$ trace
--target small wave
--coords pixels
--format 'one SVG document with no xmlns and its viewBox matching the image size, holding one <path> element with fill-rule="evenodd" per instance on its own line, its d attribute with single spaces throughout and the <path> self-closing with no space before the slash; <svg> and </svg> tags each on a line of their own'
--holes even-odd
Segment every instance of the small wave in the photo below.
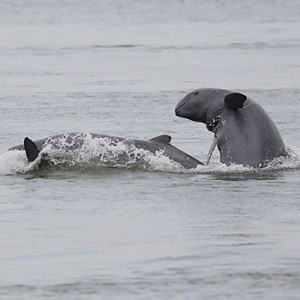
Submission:
<svg viewBox="0 0 300 300">
<path fill-rule="evenodd" d="M 47 161 L 47 169 L 52 170 L 68 171 L 77 170 L 95 172 L 107 168 L 133 169 L 151 171 L 155 171 L 188 174 L 199 174 L 237 176 L 241 174 L 250 177 L 264 176 L 278 171 L 292 169 L 300 169 L 300 149 L 288 148 L 288 156 L 276 158 L 265 167 L 260 169 L 235 165 L 227 166 L 218 162 L 213 162 L 208 165 L 200 165 L 194 169 L 185 169 L 178 163 L 173 161 L 165 155 L 164 150 L 158 151 L 154 154 L 147 150 L 138 148 L 131 143 L 127 143 L 122 140 L 111 139 L 110 137 L 94 137 L 90 134 L 78 134 L 71 136 L 67 134 L 58 138 L 52 139 L 48 139 L 45 146 L 35 161 L 31 163 L 28 162 L 24 151 L 8 151 L 0 155 L 0 175 L 5 175 L 24 174 L 36 171 L 43 161 Z"/>
<path fill-rule="evenodd" d="M 21 173 L 25 173 L 31 170 L 30 165 L 30 163 L 29 165 L 24 151 L 8 151 L 0 155 L 0 175 L 11 175 Z"/>
<path fill-rule="evenodd" d="M 154 171 L 181 172 L 184 170 L 178 163 L 172 161 L 164 154 L 164 150 L 158 151 L 154 154 L 147 150 L 139 148 L 132 144 L 122 140 L 114 139 L 107 137 L 94 137 L 90 134 L 80 134 L 73 135 L 66 134 L 58 138 L 50 138 L 46 141 L 43 149 L 39 154 L 38 158 L 33 163 L 28 163 L 25 152 L 20 150 L 8 151 L 0 155 L 0 175 L 4 175 L 23 174 L 34 171 L 40 166 L 45 166 L 45 161 L 49 170 L 54 169 L 58 169 L 64 171 L 81 169 L 95 171 L 96 169 L 111 168 L 138 169 Z"/>
<path fill-rule="evenodd" d="M 233 164 L 228 166 L 219 162 L 213 162 L 206 166 L 198 166 L 196 169 L 189 171 L 198 174 L 202 174 L 213 175 L 217 179 L 230 181 L 251 180 L 270 180 L 277 179 L 281 171 L 290 170 L 300 170 L 300 149 L 292 148 L 287 148 L 287 156 L 283 156 L 273 159 L 268 165 L 263 168 L 246 167 L 242 165 L 237 165 Z"/>
<path fill-rule="evenodd" d="M 97 44 L 89 46 L 92 48 L 101 48 L 99 49 L 106 48 L 122 48 L 120 49 L 125 48 L 138 48 L 145 47 L 144 45 L 138 44 L 110 44 L 106 45 Z"/>
</svg>

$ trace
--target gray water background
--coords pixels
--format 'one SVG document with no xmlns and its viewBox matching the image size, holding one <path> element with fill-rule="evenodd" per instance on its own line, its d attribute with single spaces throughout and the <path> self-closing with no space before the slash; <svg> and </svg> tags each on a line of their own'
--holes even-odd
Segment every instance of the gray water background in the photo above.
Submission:
<svg viewBox="0 0 300 300">
<path fill-rule="evenodd" d="M 300 218 L 299 143 L 300 7 L 299 1 L 100 1 L 31 1 L 0 1 L 0 117 L 1 121 L 0 168 L 0 295 L 1 299 L 300 299 Z M 237 167 L 225 167 L 219 164 L 218 151 L 214 153 L 211 165 L 192 172 L 180 172 L 171 165 L 157 164 L 157 168 L 141 169 L 84 167 L 76 169 L 24 173 L 23 160 L 16 154 L 7 153 L 6 149 L 21 142 L 26 135 L 36 139 L 67 131 L 83 131 L 146 139 L 161 134 L 171 134 L 175 145 L 204 162 L 212 137 L 204 125 L 177 118 L 174 114 L 175 105 L 187 92 L 200 87 L 217 87 L 239 90 L 260 102 L 276 123 L 291 154 L 290 158 L 265 170 L 256 171 Z"/>
</svg>

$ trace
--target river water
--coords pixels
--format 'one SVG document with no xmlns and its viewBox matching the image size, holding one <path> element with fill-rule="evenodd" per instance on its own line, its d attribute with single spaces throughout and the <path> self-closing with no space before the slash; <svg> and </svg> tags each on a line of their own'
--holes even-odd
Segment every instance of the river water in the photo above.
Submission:
<svg viewBox="0 0 300 300">
<path fill-rule="evenodd" d="M 300 138 L 299 102 L 300 55 L 300 2 L 296 0 L 287 1 L 216 1 L 91 1 L 63 1 L 5 0 L 0 2 L 0 116 L 1 120 L 0 171 L 0 295 L 1 299 L 299 299 L 300 289 Z M 239 166 L 226 167 L 220 164 L 218 150 L 214 153 L 211 164 L 189 172 L 162 158 L 150 157 L 147 163 L 109 167 L 83 161 L 68 168 L 60 167 L 37 171 L 26 162 L 24 153 L 6 151 L 9 147 L 22 143 L 24 136 L 37 139 L 64 132 L 94 132 L 124 137 L 148 139 L 161 134 L 170 134 L 174 145 L 204 162 L 213 136 L 202 124 L 178 118 L 173 114 L 177 102 L 190 91 L 202 87 L 214 87 L 238 90 L 258 101 L 276 122 L 291 156 L 273 163 L 264 170 L 253 170 Z"/>
</svg>

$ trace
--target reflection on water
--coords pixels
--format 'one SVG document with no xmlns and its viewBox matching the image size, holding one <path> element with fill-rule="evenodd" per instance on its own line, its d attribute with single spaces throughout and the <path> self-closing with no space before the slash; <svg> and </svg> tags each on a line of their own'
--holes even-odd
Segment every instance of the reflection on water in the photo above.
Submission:
<svg viewBox="0 0 300 300">
<path fill-rule="evenodd" d="M 274 171 L 269 171 L 265 172 L 262 170 L 258 170 L 260 171 L 254 171 L 250 172 L 244 171 L 246 172 L 240 172 L 230 173 L 232 172 L 224 173 L 216 173 L 212 175 L 215 180 L 234 181 L 256 180 L 277 180 L 281 177 L 283 176 L 282 172 Z"/>
<path fill-rule="evenodd" d="M 218 274 L 203 274 L 197 277 L 193 271 L 188 271 L 183 268 L 172 268 L 162 273 L 156 272 L 150 272 L 147 274 L 138 272 L 134 272 L 130 278 L 116 280 L 116 278 L 105 277 L 99 278 L 95 278 L 89 281 L 50 285 L 34 286 L 21 285 L 9 286 L 2 290 L 3 295 L 8 294 L 14 296 L 23 295 L 27 295 L 26 299 L 30 297 L 53 298 L 61 298 L 68 299 L 82 297 L 88 297 L 88 299 L 99 299 L 99 297 L 111 297 L 118 298 L 127 297 L 149 299 L 152 293 L 160 287 L 160 293 L 163 294 L 165 299 L 177 298 L 179 294 L 183 294 L 187 297 L 199 297 L 199 291 L 201 291 L 201 297 L 208 299 L 213 299 L 219 294 L 216 290 L 217 286 L 223 297 L 237 297 L 236 291 L 243 294 L 243 299 L 252 299 L 259 295 L 263 295 L 265 289 L 270 290 L 268 295 L 274 299 L 280 299 L 277 295 L 282 295 L 281 292 L 283 285 L 291 290 L 289 294 L 289 299 L 297 299 L 298 295 L 293 291 L 298 289 L 298 280 L 299 272 L 275 270 L 271 270 L 264 272 L 228 272 L 225 267 L 219 270 Z M 185 288 L 189 285 L 189 289 Z"/>
</svg>

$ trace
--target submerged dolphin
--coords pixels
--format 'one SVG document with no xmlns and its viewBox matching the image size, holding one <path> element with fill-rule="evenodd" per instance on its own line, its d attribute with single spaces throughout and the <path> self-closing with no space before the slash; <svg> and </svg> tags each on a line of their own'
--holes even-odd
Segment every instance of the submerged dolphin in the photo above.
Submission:
<svg viewBox="0 0 300 300">
<path fill-rule="evenodd" d="M 220 152 L 220 161 L 226 165 L 237 164 L 254 167 L 262 167 L 272 160 L 277 157 L 286 155 L 285 147 L 281 136 L 275 124 L 260 105 L 250 98 L 242 94 L 228 90 L 208 88 L 203 88 L 191 92 L 184 97 L 176 106 L 175 112 L 177 116 L 206 124 L 208 130 L 214 133 L 216 143 Z"/>
<path fill-rule="evenodd" d="M 190 169 L 195 168 L 199 165 L 203 165 L 204 164 L 186 153 L 171 145 L 171 137 L 167 135 L 163 135 L 147 140 L 129 139 L 99 134 L 91 133 L 90 135 L 92 139 L 104 139 L 109 146 L 116 146 L 119 142 L 128 147 L 134 146 L 138 149 L 143 149 L 155 155 L 161 152 L 171 160 L 179 164 L 186 169 Z M 50 145 L 52 149 L 62 150 L 66 152 L 71 152 L 81 148 L 85 141 L 85 134 L 81 133 L 66 133 L 49 137 L 44 139 L 33 141 L 26 137 L 23 144 L 11 148 L 8 150 L 25 150 L 28 161 L 32 162 L 38 157 L 41 150 Z M 43 156 L 46 158 L 47 154 Z"/>
</svg>

